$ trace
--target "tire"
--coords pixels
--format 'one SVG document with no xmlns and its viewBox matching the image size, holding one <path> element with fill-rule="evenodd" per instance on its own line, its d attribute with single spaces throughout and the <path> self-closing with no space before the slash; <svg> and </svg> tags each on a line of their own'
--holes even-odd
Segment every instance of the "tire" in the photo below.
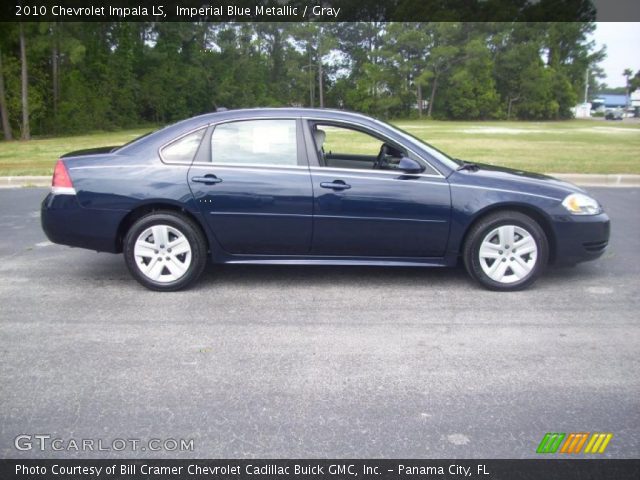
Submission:
<svg viewBox="0 0 640 480">
<path fill-rule="evenodd" d="M 131 275 L 146 288 L 157 291 L 175 291 L 183 289 L 194 283 L 201 275 L 207 263 L 207 243 L 199 227 L 187 217 L 171 211 L 156 211 L 141 217 L 129 228 L 123 243 L 124 258 Z"/>
<path fill-rule="evenodd" d="M 466 269 L 472 278 L 488 289 L 499 291 L 512 291 L 521 290 L 533 284 L 546 267 L 549 255 L 548 240 L 544 231 L 534 219 L 518 211 L 500 211 L 488 215 L 477 222 L 468 233 L 463 249 L 463 258 Z"/>
</svg>

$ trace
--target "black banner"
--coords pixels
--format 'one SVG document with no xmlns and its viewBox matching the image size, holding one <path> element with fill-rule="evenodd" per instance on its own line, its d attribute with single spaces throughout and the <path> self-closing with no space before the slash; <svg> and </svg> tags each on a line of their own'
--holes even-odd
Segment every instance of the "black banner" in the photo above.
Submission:
<svg viewBox="0 0 640 480">
<path fill-rule="evenodd" d="M 640 460 L 588 459 L 475 460 L 257 460 L 34 460 L 0 460 L 0 478 L 4 480 L 25 479 L 63 479 L 67 480 L 84 479 L 126 480 L 147 479 L 151 480 L 190 479 L 195 480 L 216 479 L 254 480 L 258 479 L 305 480 L 335 479 L 384 480 L 433 478 L 442 480 L 470 478 L 490 480 L 519 480 L 523 479 L 540 480 L 637 480 L 640 476 Z"/>
<path fill-rule="evenodd" d="M 521 22 L 559 21 L 564 22 L 597 20 L 602 21 L 640 21 L 640 2 L 633 0 L 383 0 L 96 0 L 9 0 L 0 3 L 0 21 L 36 22 L 41 21 L 160 21 L 261 22 L 312 21 L 335 22 L 376 21 L 416 22 L 420 21 Z"/>
</svg>

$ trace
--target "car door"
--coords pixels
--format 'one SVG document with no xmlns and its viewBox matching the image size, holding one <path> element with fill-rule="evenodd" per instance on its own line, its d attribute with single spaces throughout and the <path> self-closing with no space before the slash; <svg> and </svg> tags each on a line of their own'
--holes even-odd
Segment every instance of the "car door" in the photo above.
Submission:
<svg viewBox="0 0 640 480">
<path fill-rule="evenodd" d="M 308 150 L 315 153 L 315 165 L 310 166 L 314 193 L 314 226 L 311 253 L 319 255 L 386 257 L 440 257 L 444 255 L 448 238 L 450 217 L 450 197 L 448 181 L 413 153 L 375 131 L 340 123 L 310 121 L 305 124 Z M 419 175 L 391 169 L 373 168 L 381 146 L 392 144 L 405 155 L 420 161 L 425 169 Z"/>
<path fill-rule="evenodd" d="M 188 173 L 188 182 L 196 202 L 218 242 L 226 252 L 234 254 L 304 254 L 310 251 L 312 228 L 312 190 L 307 160 L 302 138 L 300 120 L 284 118 L 239 120 L 221 123 L 211 127 L 203 143 L 204 153 L 200 152 Z"/>
</svg>

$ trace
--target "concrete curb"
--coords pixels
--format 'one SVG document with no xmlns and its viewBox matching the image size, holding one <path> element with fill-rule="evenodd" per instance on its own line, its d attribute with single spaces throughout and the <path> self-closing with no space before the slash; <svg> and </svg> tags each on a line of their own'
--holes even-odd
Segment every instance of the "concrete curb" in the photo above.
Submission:
<svg viewBox="0 0 640 480">
<path fill-rule="evenodd" d="M 634 174 L 575 174 L 549 173 L 548 175 L 555 177 L 559 179 L 573 183 L 580 186 L 616 187 L 636 187 L 640 186 L 640 175 Z"/>
<path fill-rule="evenodd" d="M 573 183 L 580 186 L 603 187 L 640 187 L 640 175 L 634 174 L 577 174 L 549 173 L 548 175 Z M 9 177 L 0 177 L 0 188 L 44 187 L 51 186 L 51 176 L 11 176 Z"/>
<path fill-rule="evenodd" d="M 46 187 L 51 185 L 51 176 L 8 176 L 0 177 L 0 188 L 10 188 L 33 187 Z"/>
</svg>

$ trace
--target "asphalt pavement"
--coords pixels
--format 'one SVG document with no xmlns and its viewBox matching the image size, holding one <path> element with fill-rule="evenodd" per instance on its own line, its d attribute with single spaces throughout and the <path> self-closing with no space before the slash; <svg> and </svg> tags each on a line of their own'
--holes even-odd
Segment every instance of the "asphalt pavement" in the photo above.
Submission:
<svg viewBox="0 0 640 480">
<path fill-rule="evenodd" d="M 0 189 L 0 456 L 6 458 L 161 458 L 536 458 L 535 449 L 546 432 L 611 432 L 614 436 L 602 458 L 640 458 L 640 238 L 640 188 L 590 188 L 612 217 L 612 240 L 603 258 L 571 268 L 549 270 L 529 291 L 510 293 L 487 292 L 472 283 L 462 269 L 416 269 L 406 268 L 231 266 L 211 267 L 194 289 L 175 293 L 158 293 L 144 290 L 128 274 L 122 256 L 70 248 L 49 243 L 39 226 L 39 205 L 46 188 Z M 103 450 L 72 449 L 72 441 L 93 440 L 114 448 L 114 440 L 193 440 L 191 451 Z M 40 434 L 59 439 L 60 450 L 40 449 L 33 437 Z"/>
</svg>

